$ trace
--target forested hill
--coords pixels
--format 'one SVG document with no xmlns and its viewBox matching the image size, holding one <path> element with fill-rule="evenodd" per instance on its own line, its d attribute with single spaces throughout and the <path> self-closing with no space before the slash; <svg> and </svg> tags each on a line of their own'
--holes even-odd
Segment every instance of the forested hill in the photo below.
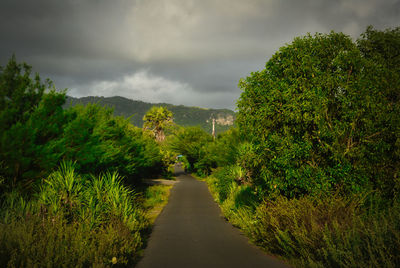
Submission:
<svg viewBox="0 0 400 268">
<path fill-rule="evenodd" d="M 181 105 L 177 106 L 172 104 L 160 103 L 156 104 L 133 100 L 118 96 L 112 97 L 103 97 L 91 96 L 79 98 L 76 98 L 68 96 L 66 101 L 65 108 L 79 104 L 85 105 L 89 103 L 96 103 L 102 106 L 106 106 L 114 108 L 114 114 L 126 117 L 130 117 L 131 122 L 138 127 L 142 127 L 144 114 L 153 106 L 164 106 L 174 113 L 174 122 L 182 126 L 200 126 L 205 130 L 210 133 L 212 128 L 212 118 L 216 118 L 216 132 L 220 133 L 226 130 L 234 124 L 235 114 L 233 111 L 226 109 L 210 109 L 195 107 L 190 107 Z"/>
</svg>

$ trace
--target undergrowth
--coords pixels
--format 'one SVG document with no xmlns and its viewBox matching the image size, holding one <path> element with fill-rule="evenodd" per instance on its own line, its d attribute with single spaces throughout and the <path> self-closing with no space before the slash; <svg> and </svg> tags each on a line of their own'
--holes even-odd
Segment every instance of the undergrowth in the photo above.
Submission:
<svg viewBox="0 0 400 268">
<path fill-rule="evenodd" d="M 124 224 L 120 220 L 116 219 L 111 220 L 109 224 L 93 229 L 83 224 L 77 222 L 73 223 L 68 223 L 61 218 L 42 217 L 41 215 L 32 215 L 23 220 L 13 220 L 8 223 L 0 223 L 0 267 L 107 267 L 113 265 L 133 265 L 138 256 L 138 252 L 142 244 L 139 232 L 133 232 Z"/>
<path fill-rule="evenodd" d="M 150 230 L 152 217 L 148 212 L 155 207 L 167 202 L 169 187 L 159 186 L 150 186 L 142 193 L 136 193 L 122 184 L 122 178 L 116 173 L 106 173 L 100 176 L 84 177 L 75 172 L 74 164 L 70 162 L 64 162 L 59 169 L 48 176 L 41 185 L 37 187 L 37 193 L 30 199 L 21 195 L 17 190 L 3 196 L 1 213 L 0 230 L 0 267 L 88 267 L 133 266 L 139 259 L 146 237 Z"/>
<path fill-rule="evenodd" d="M 152 185 L 154 186 L 147 187 L 147 188 L 144 193 L 144 197 L 143 206 L 147 212 L 146 215 L 151 224 L 153 224 L 156 219 L 161 212 L 164 207 L 168 202 L 171 186 L 169 185 Z"/>
<path fill-rule="evenodd" d="M 172 187 L 168 185 L 154 185 L 147 188 L 144 194 L 145 199 L 144 204 L 143 204 L 146 209 L 151 209 L 155 207 L 163 204 L 167 202 L 168 201 L 169 191 Z"/>
<path fill-rule="evenodd" d="M 375 193 L 342 197 L 336 192 L 329 196 L 322 196 L 316 197 L 306 196 L 296 199 L 289 199 L 283 196 L 257 201 L 256 196 L 249 186 L 241 185 L 231 182 L 227 190 L 219 185 L 219 180 L 215 177 L 209 177 L 207 181 L 210 189 L 227 219 L 243 230 L 250 239 L 268 252 L 286 259 L 293 265 L 297 267 L 400 267 L 400 201 L 385 202 Z"/>
</svg>

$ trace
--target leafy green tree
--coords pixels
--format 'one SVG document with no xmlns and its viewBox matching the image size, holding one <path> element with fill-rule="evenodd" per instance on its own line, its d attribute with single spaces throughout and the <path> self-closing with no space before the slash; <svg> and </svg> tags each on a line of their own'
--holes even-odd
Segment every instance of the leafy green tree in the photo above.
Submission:
<svg viewBox="0 0 400 268">
<path fill-rule="evenodd" d="M 376 140 L 374 142 L 370 142 L 368 150 L 373 158 L 365 164 L 369 169 L 369 173 L 372 174 L 374 184 L 385 192 L 394 193 L 399 193 L 400 189 L 400 179 L 399 175 L 400 167 L 400 67 L 400 27 L 388 29 L 382 31 L 376 30 L 370 25 L 357 41 L 357 45 L 364 57 L 372 62 L 373 69 L 371 71 L 371 79 L 377 89 L 381 103 L 374 103 L 373 109 L 380 107 L 374 111 L 376 116 L 372 119 L 377 130 L 375 135 L 369 138 L 370 141 Z"/>
<path fill-rule="evenodd" d="M 6 185 L 9 187 L 14 187 L 18 184 L 29 186 L 31 182 L 40 177 L 47 174 L 44 170 L 50 173 L 50 168 L 54 167 L 58 162 L 53 159 L 57 156 L 49 152 L 50 145 L 49 142 L 63 132 L 60 129 L 63 122 L 63 112 L 61 106 L 65 100 L 65 93 L 56 93 L 49 80 L 42 83 L 38 73 L 31 79 L 31 67 L 25 63 L 18 64 L 14 56 L 12 56 L 5 68 L 0 68 L 0 161 L 4 167 L 0 170 L 0 175 L 7 180 Z"/>
<path fill-rule="evenodd" d="M 75 161 L 77 169 L 82 173 L 89 173 L 98 174 L 106 170 L 118 172 L 134 183 L 138 178 L 159 172 L 162 167 L 161 162 L 162 158 L 159 147 L 155 141 L 143 134 L 142 130 L 130 124 L 129 120 L 121 117 L 114 117 L 112 109 L 108 109 L 94 104 L 83 106 L 78 105 L 68 110 L 68 116 L 70 121 L 65 125 L 63 139 L 59 142 L 63 145 L 61 150 L 62 158 Z"/>
<path fill-rule="evenodd" d="M 399 110 L 398 99 L 392 97 L 394 91 L 398 92 L 399 78 L 393 79 L 394 86 L 387 83 L 388 68 L 382 64 L 385 60 L 377 61 L 353 42 L 351 38 L 341 33 L 332 32 L 328 34 L 316 34 L 294 39 L 292 43 L 279 49 L 266 64 L 265 70 L 253 73 L 238 83 L 243 92 L 238 102 L 239 113 L 237 120 L 240 130 L 247 138 L 251 144 L 253 158 L 249 160 L 251 172 L 257 184 L 262 185 L 267 192 L 277 190 L 288 197 L 324 192 L 337 188 L 354 192 L 373 187 L 377 187 L 389 194 L 396 188 L 399 166 L 398 148 L 399 144 Z M 368 30 L 364 40 L 359 41 L 359 45 L 375 50 L 374 45 L 365 45 L 376 42 L 369 40 Z M 399 48 L 391 52 L 400 50 L 399 44 L 393 41 L 393 46 Z M 390 34 L 398 35 L 398 31 L 389 31 Z M 377 38 L 385 44 L 384 38 Z M 389 90 L 392 86 L 397 90 Z"/>
<path fill-rule="evenodd" d="M 5 181 L 1 184 L 1 190 L 9 190 L 16 187 L 22 187 L 30 191 L 33 183 L 38 183 L 56 168 L 61 160 L 69 160 L 75 162 L 76 170 L 84 174 L 92 173 L 98 174 L 107 170 L 118 172 L 134 183 L 142 176 L 149 176 L 162 171 L 163 167 L 159 145 L 151 138 L 144 134 L 142 130 L 131 125 L 128 119 L 113 116 L 113 111 L 96 105 L 80 106 L 65 110 L 61 107 L 65 101 L 65 92 L 57 93 L 49 81 L 42 83 L 37 74 L 33 80 L 30 76 L 31 67 L 26 64 L 17 64 L 13 56 L 5 68 L 0 69 L 0 178 Z"/>
<path fill-rule="evenodd" d="M 375 30 L 372 26 L 368 26 L 365 32 L 361 34 L 361 37 L 357 40 L 357 44 L 360 50 L 366 58 L 372 59 L 390 69 L 398 70 L 400 67 L 400 55 L 398 52 L 400 41 L 400 26 L 392 29 L 387 29 L 383 31 Z"/>
<path fill-rule="evenodd" d="M 166 128 L 170 125 L 171 125 L 173 119 L 173 115 L 171 111 L 164 107 L 153 106 L 143 117 L 144 125 L 143 124 L 144 129 L 147 129 L 151 131 L 158 142 L 160 142 L 164 141 L 165 137 L 165 133 L 164 132 Z"/>
<path fill-rule="evenodd" d="M 9 61 L 5 68 L 0 67 L 0 127 L 5 131 L 18 122 L 26 122 L 30 114 L 38 105 L 46 89 L 51 88 L 51 83 L 48 79 L 44 84 L 37 73 L 33 80 L 31 77 L 31 67 L 25 63 L 17 63 L 14 54 Z"/>
</svg>

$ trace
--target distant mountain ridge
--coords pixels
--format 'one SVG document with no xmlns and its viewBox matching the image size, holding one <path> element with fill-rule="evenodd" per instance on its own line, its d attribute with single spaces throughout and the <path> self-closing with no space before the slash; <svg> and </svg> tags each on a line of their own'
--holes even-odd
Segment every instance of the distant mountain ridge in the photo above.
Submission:
<svg viewBox="0 0 400 268">
<path fill-rule="evenodd" d="M 94 103 L 114 109 L 114 114 L 118 116 L 130 117 L 131 123 L 141 128 L 143 124 L 143 117 L 148 110 L 153 106 L 164 106 L 174 113 L 174 122 L 182 126 L 199 126 L 209 133 L 211 133 L 212 125 L 212 118 L 216 118 L 216 132 L 220 133 L 227 130 L 234 124 L 235 116 L 235 112 L 228 109 L 212 109 L 195 107 L 191 107 L 180 105 L 175 105 L 164 103 L 149 103 L 141 101 L 133 100 L 123 97 L 118 96 L 110 97 L 105 97 L 91 96 L 78 98 L 67 96 L 66 104 L 63 106 L 66 108 L 79 104 L 86 105 L 89 103 Z"/>
</svg>

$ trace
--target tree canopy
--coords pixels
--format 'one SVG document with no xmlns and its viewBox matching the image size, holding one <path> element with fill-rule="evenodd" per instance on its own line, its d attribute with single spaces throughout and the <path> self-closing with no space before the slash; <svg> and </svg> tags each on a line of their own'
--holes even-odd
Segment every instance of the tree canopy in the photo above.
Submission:
<svg viewBox="0 0 400 268">
<path fill-rule="evenodd" d="M 4 181 L 4 187 L 8 188 L 23 187 L 29 190 L 33 184 L 37 183 L 50 173 L 63 160 L 73 161 L 78 171 L 83 174 L 98 174 L 106 170 L 115 171 L 136 183 L 141 176 L 149 176 L 155 173 L 159 173 L 163 170 L 162 158 L 158 144 L 140 129 L 130 124 L 128 119 L 113 116 L 113 111 L 96 105 L 78 106 L 64 110 L 62 106 L 65 101 L 65 92 L 56 92 L 49 80 L 42 82 L 38 74 L 31 78 L 31 67 L 24 63 L 17 63 L 13 55 L 6 67 L 0 69 L 0 180 Z"/>
<path fill-rule="evenodd" d="M 348 36 L 341 33 L 319 34 L 295 38 L 293 42 L 283 47 L 267 62 L 264 70 L 252 73 L 249 77 L 240 80 L 239 86 L 243 91 L 238 102 L 238 123 L 241 131 L 253 145 L 256 157 L 247 159 L 252 174 L 265 189 L 278 189 L 287 196 L 295 196 L 338 188 L 348 191 L 357 191 L 367 188 L 379 188 L 389 194 L 398 191 L 399 153 L 400 127 L 400 114 L 399 97 L 400 81 L 398 73 L 393 71 L 399 68 L 398 53 L 400 49 L 399 28 L 382 32 L 369 28 L 356 43 Z"/>
</svg>

